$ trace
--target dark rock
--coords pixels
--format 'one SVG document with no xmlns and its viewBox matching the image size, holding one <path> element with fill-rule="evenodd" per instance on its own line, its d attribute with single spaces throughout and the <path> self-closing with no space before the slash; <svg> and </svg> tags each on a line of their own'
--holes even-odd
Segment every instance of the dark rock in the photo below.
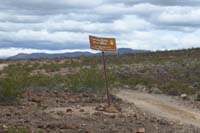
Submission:
<svg viewBox="0 0 200 133">
<path fill-rule="evenodd" d="M 6 112 L 6 116 L 9 117 L 12 115 L 8 113 L 7 114 Z"/>
<path fill-rule="evenodd" d="M 37 103 L 41 103 L 42 102 L 38 99 L 34 98 L 30 98 L 29 100 L 28 98 L 28 101 Z"/>
<path fill-rule="evenodd" d="M 116 115 L 109 115 L 109 118 L 113 118 L 112 119 L 116 118 Z"/>
<path fill-rule="evenodd" d="M 98 112 L 94 112 L 93 115 L 98 116 L 102 115 L 102 113 Z"/>
<path fill-rule="evenodd" d="M 62 116 L 65 114 L 61 111 L 59 111 L 58 110 L 57 115 Z"/>
<path fill-rule="evenodd" d="M 193 88 L 198 88 L 200 86 L 198 82 L 194 82 L 192 85 Z"/>
<path fill-rule="evenodd" d="M 68 113 L 71 112 L 73 112 L 72 109 L 66 109 L 67 114 Z"/>
<path fill-rule="evenodd" d="M 157 120 L 157 122 L 161 125 L 168 125 L 168 122 L 162 119 L 161 120 Z"/>
<path fill-rule="evenodd" d="M 85 93 L 81 94 L 81 97 L 90 97 L 90 95 Z"/>
<path fill-rule="evenodd" d="M 83 109 L 78 110 L 81 112 L 85 112 L 85 110 Z"/>
<path fill-rule="evenodd" d="M 114 102 L 121 102 L 122 100 L 123 99 L 116 97 L 118 96 L 112 95 L 110 95 L 111 100 Z"/>
</svg>

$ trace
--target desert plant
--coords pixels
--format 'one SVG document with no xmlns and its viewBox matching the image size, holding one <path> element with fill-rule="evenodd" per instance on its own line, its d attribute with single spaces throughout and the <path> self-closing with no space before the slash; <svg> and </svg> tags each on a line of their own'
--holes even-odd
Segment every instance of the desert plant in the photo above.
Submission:
<svg viewBox="0 0 200 133">
<path fill-rule="evenodd" d="M 74 75 L 71 75 L 68 79 L 69 86 L 71 89 L 69 90 L 76 92 L 91 92 L 104 93 L 105 84 L 103 72 L 95 68 L 91 68 L 93 69 L 86 69 L 80 70 L 80 72 Z M 114 76 L 111 75 L 113 74 L 109 74 L 109 82 L 111 86 L 114 82 Z"/>
<path fill-rule="evenodd" d="M 17 81 L 12 79 L 13 78 L 7 78 L 5 79 L 1 79 L 0 82 L 0 103 L 7 104 L 15 103 L 18 99 L 18 98 L 22 93 L 23 89 L 19 87 L 22 86 L 19 84 L 21 83 Z"/>
</svg>

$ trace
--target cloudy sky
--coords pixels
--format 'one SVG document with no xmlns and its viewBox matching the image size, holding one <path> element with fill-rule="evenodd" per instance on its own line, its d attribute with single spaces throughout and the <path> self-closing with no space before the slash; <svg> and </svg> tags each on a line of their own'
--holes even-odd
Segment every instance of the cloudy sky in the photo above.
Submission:
<svg viewBox="0 0 200 133">
<path fill-rule="evenodd" d="M 85 51 L 89 50 L 88 35 L 92 35 L 108 37 L 117 37 L 118 48 L 125 47 L 136 49 L 155 50 L 178 49 L 196 47 L 200 47 L 200 0 L 55 0 L 0 0 L 0 57 L 5 57 L 21 53 L 44 52 L 48 53 L 72 51 L 80 50 Z"/>
</svg>

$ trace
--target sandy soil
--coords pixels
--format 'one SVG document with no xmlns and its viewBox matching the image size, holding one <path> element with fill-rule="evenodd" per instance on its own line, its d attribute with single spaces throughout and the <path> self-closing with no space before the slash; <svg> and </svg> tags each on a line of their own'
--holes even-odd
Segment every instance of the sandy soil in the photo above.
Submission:
<svg viewBox="0 0 200 133">
<path fill-rule="evenodd" d="M 181 104 L 181 101 L 176 100 L 171 97 L 164 95 L 157 95 L 153 94 L 141 93 L 130 90 L 120 90 L 117 94 L 117 96 L 128 102 L 133 103 L 138 107 L 144 111 L 146 111 L 152 113 L 153 115 L 165 118 L 169 120 L 172 120 L 179 121 L 186 124 L 191 124 L 195 126 L 200 127 L 200 113 L 199 111 L 192 108 L 192 107 Z"/>
<path fill-rule="evenodd" d="M 4 69 L 4 68 L 8 66 L 8 64 L 0 64 L 0 71 Z"/>
</svg>

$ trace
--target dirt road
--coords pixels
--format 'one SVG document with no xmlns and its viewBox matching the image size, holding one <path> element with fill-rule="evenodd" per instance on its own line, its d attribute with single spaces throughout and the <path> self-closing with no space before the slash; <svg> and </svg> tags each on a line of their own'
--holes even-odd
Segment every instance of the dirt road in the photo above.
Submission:
<svg viewBox="0 0 200 133">
<path fill-rule="evenodd" d="M 160 95 L 141 93 L 130 90 L 120 90 L 116 95 L 125 101 L 132 103 L 133 103 L 139 108 L 144 111 L 151 113 L 156 116 L 165 118 L 169 120 L 174 120 L 179 121 L 186 124 L 191 124 L 195 126 L 200 127 L 200 112 L 191 108 L 191 107 L 184 105 L 182 105 L 180 101 L 164 95 Z"/>
</svg>

